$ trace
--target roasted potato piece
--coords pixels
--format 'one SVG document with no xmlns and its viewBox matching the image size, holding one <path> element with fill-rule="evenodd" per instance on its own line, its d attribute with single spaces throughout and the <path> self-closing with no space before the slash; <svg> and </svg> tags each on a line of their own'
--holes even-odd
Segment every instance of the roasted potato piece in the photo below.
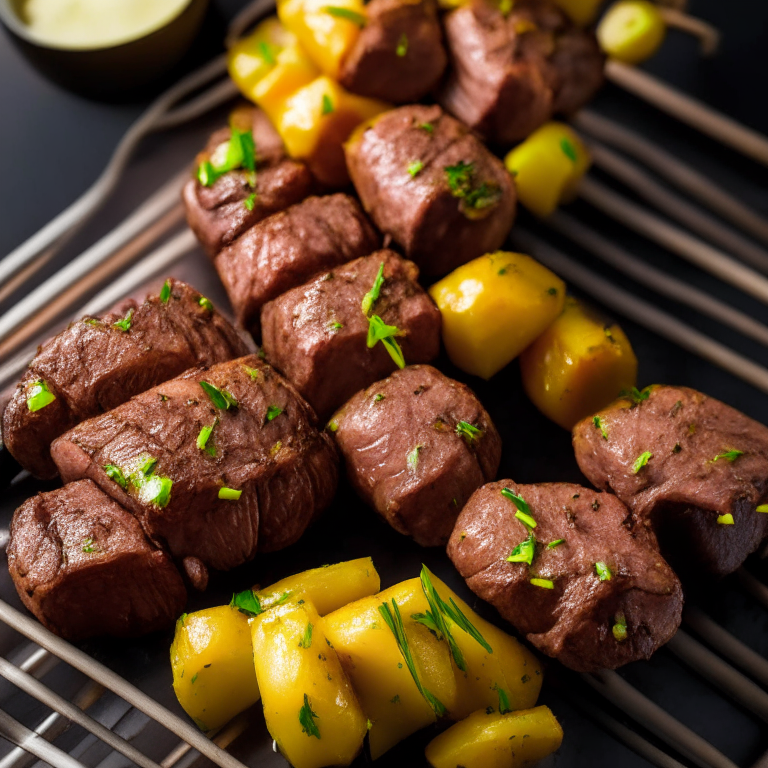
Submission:
<svg viewBox="0 0 768 768">
<path fill-rule="evenodd" d="M 555 751 L 560 747 L 563 735 L 562 728 L 548 707 L 540 706 L 533 709 L 503 714 L 496 712 L 478 711 L 453 726 L 430 742 L 425 751 L 426 758 L 433 768 L 455 768 L 460 765 L 466 768 L 516 768 L 530 765 Z"/>
<path fill-rule="evenodd" d="M 549 122 L 538 129 L 525 140 L 507 154 L 504 164 L 514 177 L 519 201 L 530 211 L 542 218 L 549 216 L 562 203 L 568 202 L 576 198 L 579 182 L 590 167 L 591 159 L 588 150 L 576 132 L 565 123 Z"/>
<path fill-rule="evenodd" d="M 266 608 L 283 600 L 286 595 L 290 598 L 306 597 L 313 604 L 321 617 L 361 598 L 374 594 L 380 590 L 380 580 L 371 558 L 367 557 L 309 570 L 281 580 L 267 588 L 256 592 L 262 606 Z"/>
<path fill-rule="evenodd" d="M 592 23 L 596 18 L 604 0 L 555 0 L 555 4 L 568 14 L 572 21 L 580 26 L 586 26 Z"/>
<path fill-rule="evenodd" d="M 322 621 L 313 605 L 306 598 L 281 604 L 251 620 L 251 634 L 256 675 L 261 690 L 265 717 L 268 729 L 281 752 L 295 768 L 317 768 L 334 765 L 349 765 L 360 751 L 367 729 L 366 718 L 336 654 L 327 641 Z"/>
<path fill-rule="evenodd" d="M 441 311 L 443 320 L 443 340 L 451 361 L 466 372 L 488 379 L 510 362 L 551 324 L 562 311 L 565 299 L 565 285 L 559 277 L 527 255 L 499 251 L 478 258 L 458 268 L 431 287 L 429 291 Z"/>
<path fill-rule="evenodd" d="M 594 311 L 569 296 L 563 312 L 557 320 L 522 353 L 520 361 L 523 384 L 530 399 L 542 413 L 564 428 L 570 430 L 580 420 L 604 408 L 616 399 L 622 390 L 630 390 L 636 383 L 638 362 L 628 338 L 618 325 L 607 322 Z"/>
<path fill-rule="evenodd" d="M 437 715 L 415 684 L 396 639 L 379 610 L 382 604 L 392 605 L 392 599 L 397 604 L 414 662 L 416 673 L 424 689 L 447 709 L 454 708 L 457 692 L 447 644 L 438 640 L 426 626 L 415 621 L 411 615 L 426 613 L 428 606 L 419 578 L 414 578 L 396 585 L 376 595 L 359 600 L 328 615 L 323 621 L 326 634 L 349 676 L 365 713 L 371 721 L 369 740 L 371 757 L 376 759 L 401 740 L 436 720 Z"/>
<path fill-rule="evenodd" d="M 610 57 L 627 64 L 638 64 L 654 55 L 665 39 L 667 26 L 659 7 L 648 0 L 621 0 L 610 7 L 598 25 L 597 37 L 601 47 Z"/>
<path fill-rule="evenodd" d="M 184 615 L 177 621 L 175 635 L 170 651 L 173 676 L 173 687 L 180 704 L 201 730 L 206 731 L 220 727 L 236 715 L 258 701 L 260 695 L 253 664 L 253 653 L 247 617 L 230 606 L 220 606 Z"/>
</svg>

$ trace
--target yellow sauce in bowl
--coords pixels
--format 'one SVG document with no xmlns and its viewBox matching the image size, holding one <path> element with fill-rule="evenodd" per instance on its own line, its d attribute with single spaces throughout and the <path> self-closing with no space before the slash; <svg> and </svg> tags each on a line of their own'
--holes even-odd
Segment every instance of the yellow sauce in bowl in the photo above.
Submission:
<svg viewBox="0 0 768 768">
<path fill-rule="evenodd" d="M 31 38 L 41 43 L 57 47 L 82 50 L 112 47 L 140 38 L 162 27 L 180 14 L 191 0 L 16 0 L 15 5 L 19 17 Z"/>
</svg>

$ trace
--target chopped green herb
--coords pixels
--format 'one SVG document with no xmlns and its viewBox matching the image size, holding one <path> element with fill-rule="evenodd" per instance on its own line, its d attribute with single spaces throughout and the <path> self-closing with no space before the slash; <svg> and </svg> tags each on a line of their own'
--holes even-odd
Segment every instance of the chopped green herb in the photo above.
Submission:
<svg viewBox="0 0 768 768">
<path fill-rule="evenodd" d="M 88 537 L 83 540 L 81 547 L 82 552 L 89 554 L 95 553 L 99 551 L 98 547 L 96 546 L 92 537 Z"/>
<path fill-rule="evenodd" d="M 337 422 L 334 418 L 327 423 L 326 428 L 332 433 L 337 431 L 339 427 L 338 420 Z"/>
<path fill-rule="evenodd" d="M 497 685 L 496 688 L 498 694 L 499 700 L 499 709 L 498 707 L 499 714 L 506 714 L 512 711 L 508 695 L 504 689 Z"/>
<path fill-rule="evenodd" d="M 314 718 L 320 718 L 311 708 L 306 692 L 304 695 L 304 703 L 299 712 L 299 721 L 302 727 L 302 732 L 307 734 L 308 737 L 312 737 L 321 738 L 319 730 Z"/>
<path fill-rule="evenodd" d="M 199 673 L 195 673 L 191 680 L 191 684 L 194 684 L 198 678 Z"/>
<path fill-rule="evenodd" d="M 732 513 L 726 513 L 717 517 L 717 523 L 721 525 L 734 525 L 734 519 Z"/>
<path fill-rule="evenodd" d="M 224 500 L 236 501 L 239 500 L 242 494 L 242 490 L 231 488 L 224 486 L 219 489 L 218 494 L 218 498 Z"/>
<path fill-rule="evenodd" d="M 152 474 L 157 463 L 157 458 L 147 454 L 145 454 L 143 460 L 139 466 L 138 470 L 144 477 L 148 477 Z"/>
<path fill-rule="evenodd" d="M 437 634 L 438 638 L 445 639 L 448 644 L 452 656 L 458 668 L 462 671 L 466 672 L 466 663 L 462 653 L 452 634 L 443 609 L 443 604 L 432 583 L 430 571 L 423 565 L 420 576 L 422 588 L 428 603 L 429 607 L 423 622 Z"/>
<path fill-rule="evenodd" d="M 534 586 L 546 589 L 554 589 L 554 584 L 552 580 L 540 578 L 535 577 L 530 579 L 530 583 Z"/>
<path fill-rule="evenodd" d="M 259 50 L 262 57 L 267 63 L 273 66 L 277 63 L 271 47 L 266 41 L 259 41 Z"/>
<path fill-rule="evenodd" d="M 424 447 L 420 445 L 417 445 L 408 453 L 407 458 L 407 465 L 409 469 L 413 472 L 415 472 L 418 466 L 419 460 L 419 453 Z"/>
<path fill-rule="evenodd" d="M 603 562 L 599 561 L 600 562 L 596 562 L 594 567 L 600 581 L 610 581 L 612 577 L 612 573 L 609 567 Z"/>
<path fill-rule="evenodd" d="M 549 549 L 553 549 L 559 546 L 565 542 L 565 539 L 561 538 L 562 539 L 557 539 L 547 544 L 547 548 Z"/>
<path fill-rule="evenodd" d="M 343 324 L 337 321 L 330 323 L 329 327 L 331 331 L 336 332 L 337 332 L 343 329 Z"/>
<path fill-rule="evenodd" d="M 380 402 L 385 399 L 385 395 L 381 393 L 377 393 L 374 399 L 376 403 Z"/>
<path fill-rule="evenodd" d="M 768 504 L 761 504 L 756 507 L 756 512 L 761 513 L 768 513 Z"/>
<path fill-rule="evenodd" d="M 439 638 L 437 639 L 442 639 L 440 629 L 432 613 L 428 611 L 426 614 L 420 613 L 415 613 L 411 615 L 411 619 L 425 626 Z"/>
<path fill-rule="evenodd" d="M 390 698 L 390 703 L 391 703 L 395 704 L 400 702 L 400 698 L 399 694 L 396 694 L 391 700 Z"/>
<path fill-rule="evenodd" d="M 560 145 L 561 149 L 566 156 L 574 163 L 576 163 L 578 159 L 578 156 L 576 148 L 572 141 L 565 137 L 561 139 Z"/>
<path fill-rule="evenodd" d="M 682 451 L 682 447 L 680 443 L 678 442 L 673 446 L 672 451 L 673 454 L 677 454 L 681 452 Z"/>
<path fill-rule="evenodd" d="M 379 267 L 373 284 L 370 290 L 364 295 L 361 305 L 362 311 L 367 318 L 374 304 L 379 298 L 381 289 L 384 283 L 384 274 L 385 262 L 382 261 Z"/>
<path fill-rule="evenodd" d="M 469 443 L 473 443 L 476 440 L 480 439 L 483 435 L 483 430 L 465 421 L 459 421 L 456 426 L 455 432 Z"/>
<path fill-rule="evenodd" d="M 424 163 L 420 160 L 415 160 L 408 165 L 408 172 L 412 178 L 416 177 L 424 168 Z"/>
<path fill-rule="evenodd" d="M 232 125 L 230 139 L 217 147 L 211 155 L 210 159 L 202 162 L 199 166 L 197 172 L 198 181 L 205 187 L 213 185 L 221 176 L 230 171 L 243 168 L 251 172 L 249 183 L 251 187 L 255 187 L 256 155 L 255 144 L 250 130 L 242 131 Z"/>
<path fill-rule="evenodd" d="M 313 625 L 312 622 L 308 623 L 303 636 L 299 643 L 299 647 L 306 649 L 310 648 L 312 644 Z"/>
<path fill-rule="evenodd" d="M 432 134 L 434 131 L 434 125 L 430 122 L 424 122 L 417 126 L 418 129 L 423 130 L 427 133 Z"/>
<path fill-rule="evenodd" d="M 501 196 L 501 190 L 495 185 L 490 185 L 486 183 L 476 184 L 474 163 L 467 163 L 460 161 L 457 165 L 443 167 L 450 191 L 453 196 L 461 200 L 461 208 L 465 215 L 469 212 L 482 210 L 496 204 Z"/>
<path fill-rule="evenodd" d="M 555 287 L 550 287 L 547 291 L 548 294 L 554 296 L 558 294 L 558 289 Z"/>
<path fill-rule="evenodd" d="M 532 516 L 525 513 L 520 510 L 516 510 L 515 517 L 523 523 L 526 527 L 530 529 L 534 528 L 538 525 L 535 520 Z"/>
<path fill-rule="evenodd" d="M 249 617 L 253 618 L 263 613 L 263 609 L 257 595 L 250 589 L 234 594 L 230 603 L 230 607 L 236 608 L 240 612 Z"/>
<path fill-rule="evenodd" d="M 118 484 L 121 488 L 126 489 L 127 487 L 127 481 L 120 467 L 113 464 L 108 464 L 103 467 L 108 477 Z"/>
<path fill-rule="evenodd" d="M 244 206 L 250 213 L 254 210 L 257 198 L 257 194 L 253 191 L 244 201 Z"/>
<path fill-rule="evenodd" d="M 715 456 L 710 463 L 714 463 L 721 459 L 727 460 L 732 463 L 741 456 L 745 454 L 743 451 L 735 449 L 731 449 Z"/>
<path fill-rule="evenodd" d="M 632 474 L 638 474 L 641 469 L 646 466 L 653 455 L 650 451 L 645 451 L 636 459 L 633 465 L 632 470 Z"/>
<path fill-rule="evenodd" d="M 332 6 L 324 6 L 323 11 L 337 18 L 341 18 L 349 21 L 361 27 L 365 27 L 367 23 L 367 17 L 346 7 Z"/>
<path fill-rule="evenodd" d="M 626 618 L 624 613 L 619 612 L 615 617 L 615 622 L 612 627 L 612 633 L 614 637 L 618 642 L 622 642 L 626 640 L 628 636 Z"/>
<path fill-rule="evenodd" d="M 198 300 L 198 304 L 204 309 L 208 311 L 214 311 L 214 307 L 212 303 L 207 297 L 201 296 Z"/>
<path fill-rule="evenodd" d="M 167 304 L 170 298 L 171 294 L 171 285 L 170 280 L 166 280 L 164 283 L 159 295 L 160 303 Z"/>
<path fill-rule="evenodd" d="M 510 500 L 514 503 L 518 510 L 528 515 L 531 515 L 531 509 L 525 500 L 520 496 L 516 494 L 506 487 L 501 490 L 501 495 Z"/>
<path fill-rule="evenodd" d="M 401 58 L 407 56 L 408 48 L 409 44 L 407 35 L 404 33 L 400 36 L 396 50 L 396 55 Z"/>
<path fill-rule="evenodd" d="M 89 325 L 93 326 L 97 326 L 101 325 L 101 321 L 99 319 L 95 318 L 84 318 L 82 322 Z"/>
<path fill-rule="evenodd" d="M 185 621 L 188 616 L 187 612 L 183 613 L 182 614 L 178 620 L 181 626 L 185 626 Z"/>
<path fill-rule="evenodd" d="M 607 428 L 606 428 L 602 419 L 598 414 L 593 417 L 593 423 L 596 429 L 600 430 L 602 435 L 603 439 L 608 440 L 608 435 Z"/>
<path fill-rule="evenodd" d="M 225 410 L 238 407 L 238 402 L 230 393 L 213 385 L 206 381 L 200 381 L 199 384 L 208 396 L 213 404 L 218 408 Z"/>
<path fill-rule="evenodd" d="M 649 398 L 651 387 L 647 387 L 642 390 L 638 390 L 634 385 L 631 389 L 622 391 L 619 395 L 630 399 L 634 405 L 638 405 Z"/>
<path fill-rule="evenodd" d="M 388 326 L 378 315 L 374 314 L 369 317 L 369 326 L 367 338 L 367 344 L 368 348 L 373 348 L 377 342 L 381 341 L 393 360 L 397 365 L 401 369 L 405 367 L 405 361 L 402 350 L 394 337 L 404 335 L 402 331 L 395 326 Z"/>
<path fill-rule="evenodd" d="M 152 474 L 146 480 L 139 490 L 139 497 L 141 501 L 163 507 L 167 506 L 170 500 L 173 482 L 170 478 Z"/>
<path fill-rule="evenodd" d="M 532 564 L 535 554 L 535 550 L 536 540 L 532 532 L 529 531 L 528 537 L 514 548 L 506 560 L 511 563 L 523 563 Z"/>
<path fill-rule="evenodd" d="M 197 170 L 197 179 L 202 186 L 207 187 L 212 186 L 221 175 L 221 174 L 216 171 L 210 161 L 207 160 L 200 163 Z"/>
<path fill-rule="evenodd" d="M 199 450 L 206 451 L 210 456 L 215 456 L 215 447 L 212 445 L 208 446 L 208 441 L 214 429 L 218 422 L 217 418 L 212 425 L 207 425 L 202 427 L 197 437 L 196 446 Z"/>
<path fill-rule="evenodd" d="M 54 402 L 57 398 L 50 390 L 47 383 L 43 380 L 37 380 L 27 385 L 26 390 L 27 395 L 26 399 L 27 407 L 30 412 L 36 412 L 44 408 Z"/>
<path fill-rule="evenodd" d="M 132 323 L 132 318 L 134 313 L 134 309 L 132 307 L 128 312 L 125 317 L 113 323 L 113 327 L 124 332 L 126 332 L 130 330 Z"/>
<path fill-rule="evenodd" d="M 260 375 L 260 370 L 244 365 L 243 368 L 252 380 L 257 380 Z"/>
<path fill-rule="evenodd" d="M 324 116 L 332 114 L 335 111 L 333 103 L 329 95 L 327 94 L 323 94 L 322 101 L 321 114 Z"/>
<path fill-rule="evenodd" d="M 270 405 L 267 409 L 266 417 L 267 423 L 272 421 L 284 412 L 284 410 L 278 406 L 274 405 Z"/>
<path fill-rule="evenodd" d="M 670 412 L 670 416 L 675 417 L 683 407 L 682 401 L 678 400 L 673 407 Z"/>
</svg>

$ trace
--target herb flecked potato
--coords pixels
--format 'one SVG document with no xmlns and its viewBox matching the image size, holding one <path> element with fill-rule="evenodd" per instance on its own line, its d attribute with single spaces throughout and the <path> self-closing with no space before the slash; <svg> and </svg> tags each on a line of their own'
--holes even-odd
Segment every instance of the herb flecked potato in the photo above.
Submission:
<svg viewBox="0 0 768 768">
<path fill-rule="evenodd" d="M 335 652 L 326 638 L 321 620 L 314 606 L 307 599 L 291 600 L 264 613 L 251 620 L 251 632 L 256 675 L 262 694 L 262 700 L 267 727 L 281 752 L 295 768 L 317 768 L 334 765 L 349 765 L 360 752 L 367 729 L 367 722 L 356 696 Z"/>
<path fill-rule="evenodd" d="M 519 768 L 530 765 L 557 750 L 562 742 L 563 732 L 552 712 L 545 705 L 528 710 L 503 714 L 483 710 L 476 712 L 438 736 L 427 746 L 425 754 L 429 764 L 435 768 Z"/>
</svg>

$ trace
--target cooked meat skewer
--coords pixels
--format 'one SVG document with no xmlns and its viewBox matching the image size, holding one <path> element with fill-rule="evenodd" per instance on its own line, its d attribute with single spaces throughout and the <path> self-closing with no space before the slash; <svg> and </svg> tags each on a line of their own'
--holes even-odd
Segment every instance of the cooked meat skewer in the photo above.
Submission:
<svg viewBox="0 0 768 768">
<path fill-rule="evenodd" d="M 397 364 L 381 342 L 370 347 L 367 342 L 371 327 L 370 314 L 374 314 L 400 334 L 394 338 L 402 349 L 403 359 L 411 364 L 431 362 L 439 353 L 441 319 L 440 312 L 426 292 L 418 284 L 418 267 L 390 250 L 384 250 L 348 263 L 287 292 L 264 306 L 261 313 L 262 347 L 270 363 L 287 376 L 323 420 L 358 391 L 396 371 Z M 371 295 L 367 310 L 362 306 L 366 295 Z"/>
<path fill-rule="evenodd" d="M 168 556 L 148 541 L 136 519 L 89 480 L 83 480 L 48 493 L 41 493 L 25 502 L 14 514 L 8 551 L 9 570 L 22 602 L 46 627 L 63 637 L 75 641 L 98 635 L 135 636 L 170 627 L 184 608 L 187 596 L 181 577 Z"/>
<path fill-rule="evenodd" d="M 566 483 L 518 485 L 506 480 L 488 484 L 474 493 L 462 511 L 448 545 L 449 556 L 473 592 L 496 607 L 535 647 L 577 671 L 592 672 L 648 657 L 673 636 L 680 623 L 683 600 L 680 582 L 660 555 L 654 535 L 643 522 L 627 525 L 628 509 L 614 496 Z"/>
<path fill-rule="evenodd" d="M 328 506 L 336 489 L 337 457 L 329 437 L 316 430 L 316 415 L 289 383 L 255 355 L 204 368 L 196 368 L 139 395 L 110 412 L 80 424 L 56 440 L 50 451 L 65 482 L 88 477 L 135 515 L 151 540 L 165 544 L 176 559 L 184 559 L 188 576 L 198 583 L 205 578 L 205 566 L 225 571 L 252 559 L 257 551 L 275 551 L 296 541 L 315 516 Z"/>
<path fill-rule="evenodd" d="M 168 280 L 160 296 L 149 296 L 141 306 L 132 301 L 124 303 L 119 312 L 112 312 L 99 318 L 87 317 L 74 323 L 42 346 L 19 383 L 3 413 L 3 439 L 6 447 L 23 467 L 41 479 L 56 477 L 56 468 L 49 454 L 49 446 L 54 439 L 80 422 L 116 407 L 134 395 L 171 378 L 195 365 L 216 363 L 246 354 L 247 346 L 227 320 L 218 313 L 207 299 L 182 281 Z"/>
<path fill-rule="evenodd" d="M 611 490 L 629 507 L 636 522 L 652 525 L 668 558 L 677 565 L 693 566 L 721 577 L 736 570 L 768 535 L 768 514 L 756 510 L 768 500 L 768 429 L 732 408 L 693 389 L 656 385 L 631 398 L 623 399 L 574 427 L 574 447 L 580 468 L 594 485 Z"/>
</svg>

